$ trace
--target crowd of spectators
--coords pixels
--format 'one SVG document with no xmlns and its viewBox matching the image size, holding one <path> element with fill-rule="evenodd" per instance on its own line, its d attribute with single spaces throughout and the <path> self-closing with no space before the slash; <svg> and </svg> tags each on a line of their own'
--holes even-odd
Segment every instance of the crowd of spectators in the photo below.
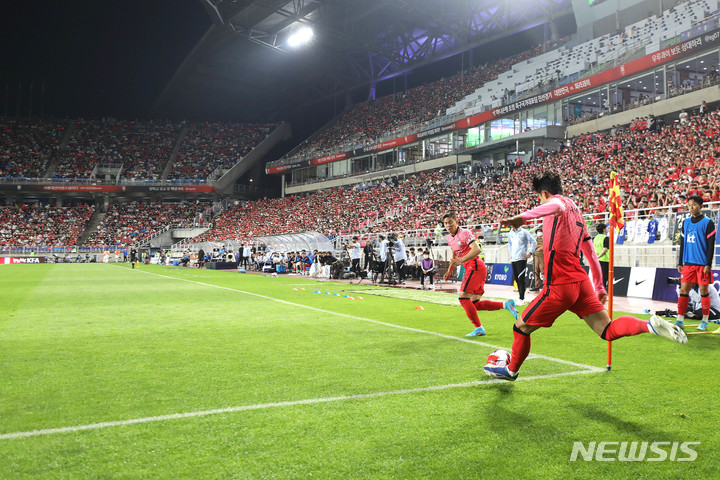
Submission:
<svg viewBox="0 0 720 480">
<path fill-rule="evenodd" d="M 171 225 L 181 227 L 204 226 L 207 220 L 208 212 L 212 210 L 211 204 L 202 202 L 142 202 L 134 201 L 121 204 L 110 204 L 103 220 L 91 234 L 84 244 L 88 246 L 115 245 L 120 244 L 133 244 L 146 238 Z"/>
<path fill-rule="evenodd" d="M 537 152 L 531 161 L 516 166 L 514 161 L 498 167 L 484 167 L 478 172 L 457 179 L 454 169 L 429 171 L 404 178 L 378 182 L 374 185 L 315 192 L 309 195 L 239 203 L 216 220 L 214 228 L 196 241 L 247 240 L 251 237 L 313 230 L 330 235 L 398 230 L 433 229 L 445 212 L 455 211 L 461 224 L 495 224 L 498 219 L 535 206 L 537 196 L 532 190 L 532 176 L 546 170 L 555 170 L 563 173 L 565 190 L 586 213 L 605 212 L 610 171 L 618 172 L 624 194 L 624 206 L 627 210 L 642 209 L 648 214 L 658 213 L 665 207 L 684 203 L 684 197 L 698 192 L 710 201 L 720 201 L 720 162 L 715 163 L 720 154 L 720 114 L 705 110 L 704 114 L 690 115 L 685 123 L 675 122 L 666 126 L 655 119 L 636 119 L 631 128 L 614 127 L 611 131 L 580 136 L 552 151 Z"/>
<path fill-rule="evenodd" d="M 275 125 L 271 124 L 247 124 L 212 122 L 190 124 L 179 154 L 173 165 L 169 178 L 202 181 L 217 169 L 229 169 L 252 150 L 256 146 L 274 129 Z"/>
<path fill-rule="evenodd" d="M 118 169 L 120 181 L 160 181 L 174 150 L 178 146 L 178 152 L 167 179 L 202 182 L 216 169 L 228 169 L 252 150 L 274 129 L 275 124 L 260 124 L 173 122 L 165 120 L 125 121 L 113 119 L 65 121 L 21 120 L 0 118 L 0 178 L 43 178 L 50 174 L 50 180 L 80 182 L 105 180 L 102 175 L 93 177 L 95 166 L 108 166 Z M 184 127 L 188 130 L 181 145 L 177 144 Z M 67 133 L 68 137 L 63 145 L 62 140 Z"/>
<path fill-rule="evenodd" d="M 366 185 L 318 191 L 310 194 L 254 201 L 240 201 L 213 220 L 213 227 L 194 241 L 248 240 L 253 237 L 308 231 L 317 231 L 330 236 L 343 234 L 407 230 L 433 230 L 444 213 L 454 211 L 462 225 L 495 224 L 498 219 L 535 206 L 537 201 L 531 186 L 532 176 L 547 170 L 562 171 L 565 191 L 586 213 L 605 212 L 610 171 L 618 171 L 625 210 L 640 209 L 650 215 L 666 211 L 667 207 L 685 203 L 686 196 L 698 193 L 710 201 L 720 201 L 720 121 L 720 115 L 705 104 L 700 111 L 681 112 L 676 121 L 638 117 L 627 127 L 614 126 L 610 131 L 578 136 L 550 151 L 537 151 L 528 163 L 511 161 L 494 167 L 486 166 L 459 177 L 453 168 L 423 172 L 402 178 L 392 178 Z M 203 225 L 213 213 L 211 204 L 191 203 L 132 202 L 127 204 L 111 204 L 103 222 L 90 237 L 87 245 L 133 243 L 168 225 Z M 2 208 L 2 236 L 4 242 L 74 244 L 92 213 L 90 206 L 61 209 L 25 205 Z"/>
<path fill-rule="evenodd" d="M 82 205 L 71 207 L 53 207 L 46 204 L 34 203 L 32 204 L 22 204 L 10 207 L 0 207 L 0 245 L 7 246 L 48 247 L 76 245 L 94 211 L 93 207 L 86 205 Z"/>
<path fill-rule="evenodd" d="M 52 157 L 56 153 L 63 136 L 66 131 L 66 122 L 62 121 L 42 120 L 21 120 L 0 118 L 0 178 L 37 177 L 45 175 Z"/>
<path fill-rule="evenodd" d="M 111 118 L 94 121 L 77 121 L 75 131 L 64 148 L 60 151 L 52 174 L 53 178 L 78 178 L 82 179 L 90 177 L 95 166 L 100 165 L 122 165 L 122 177 L 129 179 L 144 179 L 159 180 L 179 135 L 181 124 L 164 121 L 150 121 L 144 122 L 122 121 Z"/>
<path fill-rule="evenodd" d="M 427 122 L 437 117 L 443 116 L 447 108 L 468 95 L 486 83 L 495 79 L 514 64 L 535 56 L 542 52 L 542 44 L 519 54 L 481 65 L 446 78 L 374 100 L 363 103 L 344 113 L 331 125 L 307 141 L 296 151 L 292 153 L 292 158 L 317 157 L 336 151 L 342 147 L 373 143 L 385 136 L 403 129 L 419 130 Z"/>
</svg>

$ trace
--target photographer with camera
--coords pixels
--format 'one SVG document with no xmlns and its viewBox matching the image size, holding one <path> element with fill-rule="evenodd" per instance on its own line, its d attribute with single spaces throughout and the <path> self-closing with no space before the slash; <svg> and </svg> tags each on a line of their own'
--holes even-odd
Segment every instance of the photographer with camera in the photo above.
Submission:
<svg viewBox="0 0 720 480">
<path fill-rule="evenodd" d="M 695 285 L 688 291 L 688 305 L 687 309 L 684 313 L 684 318 L 694 320 L 703 319 L 702 302 L 702 297 L 699 291 L 699 287 Z M 720 320 L 720 294 L 713 283 L 708 284 L 708 295 L 710 299 L 710 310 L 708 316 L 708 321 L 716 323 Z M 681 277 L 667 277 L 667 283 L 676 285 L 676 290 L 679 296 L 680 293 Z M 665 316 L 677 315 L 678 312 L 667 309 L 661 313 Z"/>
</svg>

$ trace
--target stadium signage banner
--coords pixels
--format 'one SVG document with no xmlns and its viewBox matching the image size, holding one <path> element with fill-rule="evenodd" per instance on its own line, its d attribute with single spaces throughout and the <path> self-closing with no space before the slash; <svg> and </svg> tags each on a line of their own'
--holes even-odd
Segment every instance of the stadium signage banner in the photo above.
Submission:
<svg viewBox="0 0 720 480">
<path fill-rule="evenodd" d="M 635 267 L 631 269 L 628 285 L 627 296 L 631 297 L 648 298 L 648 299 L 652 298 L 655 284 L 656 272 L 656 267 Z"/>
<path fill-rule="evenodd" d="M 698 51 L 720 46 L 720 28 L 710 32 L 644 56 L 640 58 L 544 93 L 539 94 L 495 109 L 477 114 L 449 124 L 357 149 L 308 160 L 303 160 L 286 165 L 280 165 L 266 168 L 266 174 L 278 174 L 294 168 L 312 166 L 356 157 L 369 153 L 383 151 L 437 135 L 474 127 L 510 113 L 550 102 L 597 87 L 646 70 Z"/>
<path fill-rule="evenodd" d="M 141 193 L 164 192 L 193 193 L 215 193 L 217 189 L 213 186 L 201 185 L 188 185 L 184 186 L 164 185 L 157 185 L 153 186 L 147 185 L 95 185 L 73 184 L 8 184 L 4 185 L 0 185 L 0 189 L 17 191 L 22 192 L 42 192 L 95 193 Z"/>
<path fill-rule="evenodd" d="M 668 284 L 667 279 L 671 277 L 680 277 L 680 274 L 676 267 L 675 269 L 668 268 L 658 268 L 656 271 L 655 281 L 653 295 L 653 299 L 671 302 L 677 302 L 678 298 L 676 287 L 674 284 Z"/>
<path fill-rule="evenodd" d="M 16 264 L 33 264 L 46 263 L 46 257 L 37 257 L 31 256 L 29 257 L 0 257 L 0 265 L 5 264 L 3 265 Z"/>
<path fill-rule="evenodd" d="M 503 285 L 512 285 L 513 281 L 513 276 L 511 264 L 503 263 L 495 263 L 493 264 L 487 264 L 488 272 L 486 280 L 487 283 Z"/>
</svg>

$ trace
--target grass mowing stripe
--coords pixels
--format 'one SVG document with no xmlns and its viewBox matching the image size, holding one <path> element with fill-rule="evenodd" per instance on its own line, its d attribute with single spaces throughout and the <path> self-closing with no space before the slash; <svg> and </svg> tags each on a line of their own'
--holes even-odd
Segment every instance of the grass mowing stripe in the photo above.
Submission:
<svg viewBox="0 0 720 480">
<path fill-rule="evenodd" d="M 230 407 L 208 410 L 163 415 L 124 420 L 103 422 L 85 425 L 0 434 L 0 440 L 5 440 L 63 433 L 67 433 L 152 422 L 199 417 L 229 413 L 272 408 L 335 402 L 349 400 L 357 400 L 382 397 L 386 396 L 438 391 L 456 388 L 464 388 L 488 384 L 508 383 L 504 380 L 491 379 L 464 383 L 422 387 L 381 392 L 299 400 Z M 584 370 L 523 377 L 519 378 L 518 381 L 526 381 L 581 374 L 597 373 L 597 370 Z"/>
<path fill-rule="evenodd" d="M 277 302 L 322 313 L 368 322 L 376 324 L 409 331 L 436 336 L 452 340 L 484 346 L 496 349 L 506 349 L 506 347 L 468 339 L 426 330 L 418 329 L 380 321 L 368 318 L 331 311 L 296 303 L 259 294 L 203 282 L 138 270 L 140 272 L 145 274 L 207 286 L 231 291 Z M 531 354 L 527 358 L 539 358 L 575 367 L 596 371 L 606 371 L 602 368 L 547 356 Z"/>
</svg>

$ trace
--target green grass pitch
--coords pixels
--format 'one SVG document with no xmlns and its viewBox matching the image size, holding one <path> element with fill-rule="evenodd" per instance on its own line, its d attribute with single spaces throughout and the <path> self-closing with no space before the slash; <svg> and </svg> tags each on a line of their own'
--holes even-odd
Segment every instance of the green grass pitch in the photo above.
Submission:
<svg viewBox="0 0 720 480">
<path fill-rule="evenodd" d="M 606 345 L 571 313 L 559 318 L 554 327 L 533 333 L 533 356 L 527 360 L 516 383 L 491 382 L 481 370 L 494 345 L 509 349 L 512 341 L 511 316 L 504 310 L 482 314 L 488 336 L 466 340 L 471 325 L 452 294 L 393 291 L 408 298 L 390 298 L 373 286 L 322 282 L 300 277 L 270 277 L 172 267 L 87 264 L 2 266 L 0 272 L 0 479 L 357 478 L 634 479 L 717 478 L 718 422 L 714 414 L 720 359 L 720 337 L 696 334 L 683 346 L 648 334 L 615 341 L 613 372 L 604 372 Z M 698 442 L 696 461 L 569 461 L 574 442 Z"/>
</svg>

